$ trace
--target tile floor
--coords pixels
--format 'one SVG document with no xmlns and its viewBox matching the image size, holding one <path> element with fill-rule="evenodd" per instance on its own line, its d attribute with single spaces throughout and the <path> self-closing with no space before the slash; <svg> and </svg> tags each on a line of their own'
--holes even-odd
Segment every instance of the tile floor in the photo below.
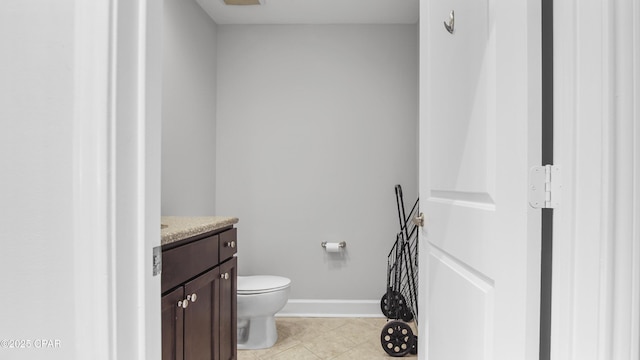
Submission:
<svg viewBox="0 0 640 360">
<path fill-rule="evenodd" d="M 381 332 L 387 321 L 385 318 L 287 318 L 277 317 L 276 324 L 279 336 L 277 342 L 272 348 L 260 350 L 238 350 L 238 360 L 316 360 L 320 359 L 335 360 L 362 360 L 393 359 L 382 348 L 380 338 Z M 408 354 L 406 358 L 416 358 L 416 356 Z M 415 335 L 415 323 L 409 324 L 414 330 Z"/>
</svg>

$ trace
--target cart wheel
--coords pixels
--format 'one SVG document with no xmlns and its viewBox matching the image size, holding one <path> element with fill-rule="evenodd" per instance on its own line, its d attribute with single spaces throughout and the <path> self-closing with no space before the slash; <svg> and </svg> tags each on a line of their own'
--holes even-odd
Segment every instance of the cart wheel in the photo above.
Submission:
<svg viewBox="0 0 640 360">
<path fill-rule="evenodd" d="M 382 295 L 380 305 L 382 313 L 388 318 L 392 318 L 390 316 L 395 310 L 394 300 L 393 299 L 397 296 L 397 292 L 392 291 L 388 293 L 385 293 Z"/>
<path fill-rule="evenodd" d="M 401 357 L 411 352 L 415 344 L 415 338 L 411 329 L 408 325 L 400 321 L 389 321 L 384 327 L 381 333 L 381 344 L 386 353 L 394 357 Z"/>
<path fill-rule="evenodd" d="M 395 291 L 390 291 L 388 294 L 386 293 L 382 296 L 381 301 L 381 311 L 387 318 L 392 319 L 398 319 L 403 318 L 403 314 L 406 312 L 409 312 L 405 304 L 406 304 L 404 297 L 399 293 Z"/>
<path fill-rule="evenodd" d="M 406 305 L 402 304 L 404 305 L 400 307 L 399 312 L 400 317 L 403 321 L 407 322 L 411 322 L 414 318 L 412 313 L 409 308 Z"/>
</svg>

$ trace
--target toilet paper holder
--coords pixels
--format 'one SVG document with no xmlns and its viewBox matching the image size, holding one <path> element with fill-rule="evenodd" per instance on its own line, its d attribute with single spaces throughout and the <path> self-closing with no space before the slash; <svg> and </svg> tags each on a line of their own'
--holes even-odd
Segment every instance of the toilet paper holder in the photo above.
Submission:
<svg viewBox="0 0 640 360">
<path fill-rule="evenodd" d="M 339 243 L 338 242 L 338 247 L 340 248 L 344 248 L 346 247 L 346 243 L 347 242 L 343 241 Z M 323 248 L 326 248 L 327 244 L 327 242 L 325 241 L 320 243 Z"/>
</svg>

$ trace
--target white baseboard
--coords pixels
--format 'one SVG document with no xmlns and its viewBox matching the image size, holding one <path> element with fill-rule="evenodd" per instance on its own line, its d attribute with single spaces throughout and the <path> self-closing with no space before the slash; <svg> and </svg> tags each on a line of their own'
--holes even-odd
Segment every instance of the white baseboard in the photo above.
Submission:
<svg viewBox="0 0 640 360">
<path fill-rule="evenodd" d="M 330 300 L 308 299 L 290 299 L 283 309 L 275 316 L 280 317 L 384 317 L 380 308 L 380 300 Z"/>
</svg>

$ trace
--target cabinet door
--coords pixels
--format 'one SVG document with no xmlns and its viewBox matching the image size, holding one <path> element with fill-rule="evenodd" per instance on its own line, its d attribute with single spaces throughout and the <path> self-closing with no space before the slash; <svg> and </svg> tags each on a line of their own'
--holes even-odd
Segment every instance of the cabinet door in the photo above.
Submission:
<svg viewBox="0 0 640 360">
<path fill-rule="evenodd" d="M 221 276 L 220 283 L 220 298 L 219 302 L 220 320 L 220 360 L 235 360 L 237 357 L 237 292 L 237 258 L 234 257 L 221 265 L 220 266 L 220 272 Z"/>
<path fill-rule="evenodd" d="M 219 319 L 217 303 L 219 296 L 219 287 L 220 283 L 219 272 L 219 268 L 217 267 L 185 284 L 185 297 L 190 302 L 184 312 L 184 346 L 185 360 L 218 360 L 219 344 L 218 336 L 214 334 L 214 329 L 219 329 Z"/>
<path fill-rule="evenodd" d="M 184 288 L 181 287 L 167 294 L 161 298 L 161 312 L 162 318 L 161 323 L 162 331 L 162 360 L 183 360 L 183 320 L 184 312 L 182 307 L 178 306 L 178 302 L 184 300 Z"/>
</svg>

